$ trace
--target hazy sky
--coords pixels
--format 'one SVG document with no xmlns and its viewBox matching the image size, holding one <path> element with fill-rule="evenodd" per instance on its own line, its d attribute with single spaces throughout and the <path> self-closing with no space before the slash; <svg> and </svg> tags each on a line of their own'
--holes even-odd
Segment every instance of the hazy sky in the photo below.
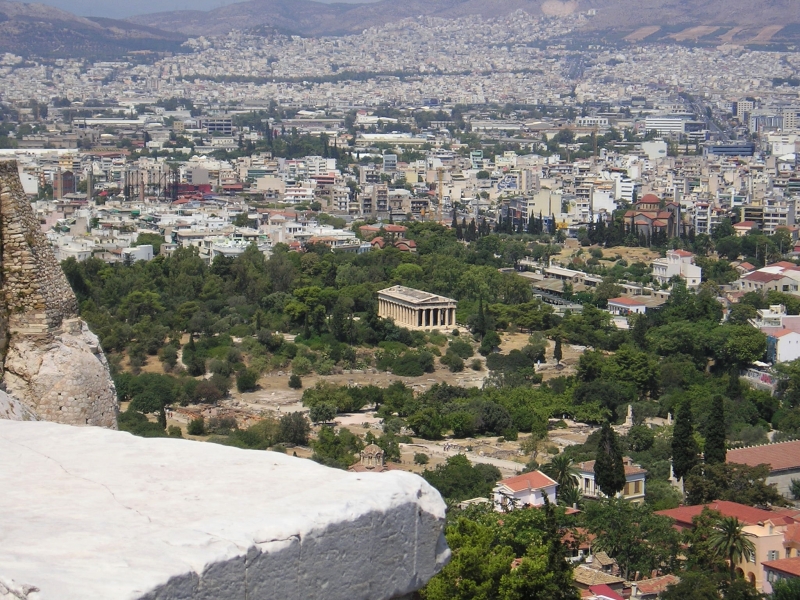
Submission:
<svg viewBox="0 0 800 600">
<path fill-rule="evenodd" d="M 96 16 L 116 18 L 121 18 L 141 14 L 164 11 L 189 9 L 200 10 L 208 10 L 243 0 L 135 0 L 131 1 L 113 0 L 27 0 L 54 6 L 81 16 Z M 345 2 L 372 1 L 370 0 L 336 0 Z M 317 0 L 323 2 L 331 2 L 335 0 Z"/>
</svg>

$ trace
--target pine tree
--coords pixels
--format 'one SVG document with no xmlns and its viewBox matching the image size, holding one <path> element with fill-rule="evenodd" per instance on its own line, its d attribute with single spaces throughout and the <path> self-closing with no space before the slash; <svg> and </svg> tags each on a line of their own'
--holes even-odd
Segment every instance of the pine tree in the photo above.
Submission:
<svg viewBox="0 0 800 600">
<path fill-rule="evenodd" d="M 626 481 L 622 456 L 617 435 L 608 422 L 602 425 L 594 468 L 595 480 L 602 493 L 611 498 L 623 489 Z"/>
<path fill-rule="evenodd" d="M 555 343 L 553 355 L 557 363 L 561 363 L 560 362 L 563 356 L 562 349 L 562 344 L 560 336 L 555 338 Z"/>
<path fill-rule="evenodd" d="M 690 401 L 684 400 L 678 408 L 673 434 L 672 445 L 673 472 L 678 479 L 684 479 L 685 477 L 698 462 L 698 450 L 696 442 L 693 436 L 693 421 Z"/>
<path fill-rule="evenodd" d="M 720 464 L 726 462 L 725 434 L 724 401 L 722 396 L 718 394 L 713 397 L 712 402 L 711 410 L 706 431 L 706 437 L 704 455 L 706 464 Z"/>
</svg>

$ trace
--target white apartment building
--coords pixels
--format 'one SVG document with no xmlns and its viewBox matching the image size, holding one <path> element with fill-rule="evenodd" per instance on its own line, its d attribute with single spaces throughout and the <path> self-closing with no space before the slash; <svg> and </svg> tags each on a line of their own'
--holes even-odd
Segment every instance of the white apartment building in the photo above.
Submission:
<svg viewBox="0 0 800 600">
<path fill-rule="evenodd" d="M 692 289 L 697 289 L 701 283 L 702 269 L 694 264 L 694 255 L 690 252 L 679 250 L 669 250 L 665 258 L 655 259 L 652 264 L 653 269 L 652 274 L 653 278 L 661 285 L 668 284 L 673 277 L 677 276 L 685 280 L 687 288 Z"/>
</svg>

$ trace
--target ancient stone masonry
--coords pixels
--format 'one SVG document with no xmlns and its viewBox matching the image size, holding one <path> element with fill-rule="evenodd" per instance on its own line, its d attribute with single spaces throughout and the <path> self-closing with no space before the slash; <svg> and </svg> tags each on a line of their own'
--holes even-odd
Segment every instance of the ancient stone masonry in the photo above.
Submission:
<svg viewBox="0 0 800 600">
<path fill-rule="evenodd" d="M 21 185 L 16 161 L 0 161 L 0 357 L 2 361 L 2 383 L 9 395 L 16 398 L 38 419 L 76 425 L 93 425 L 115 428 L 118 408 L 115 391 L 106 360 L 95 337 L 78 317 L 77 300 L 37 220 Z"/>
</svg>

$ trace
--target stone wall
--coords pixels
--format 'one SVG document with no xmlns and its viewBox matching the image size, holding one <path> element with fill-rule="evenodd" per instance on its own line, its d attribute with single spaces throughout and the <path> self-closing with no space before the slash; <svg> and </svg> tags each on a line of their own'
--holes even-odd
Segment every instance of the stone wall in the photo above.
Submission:
<svg viewBox="0 0 800 600">
<path fill-rule="evenodd" d="M 106 360 L 95 337 L 78 317 L 77 301 L 22 188 L 16 161 L 0 161 L 0 357 L 2 385 L 8 393 L 22 403 L 39 419 L 74 425 L 93 425 L 115 428 L 118 409 L 116 394 Z"/>
</svg>

